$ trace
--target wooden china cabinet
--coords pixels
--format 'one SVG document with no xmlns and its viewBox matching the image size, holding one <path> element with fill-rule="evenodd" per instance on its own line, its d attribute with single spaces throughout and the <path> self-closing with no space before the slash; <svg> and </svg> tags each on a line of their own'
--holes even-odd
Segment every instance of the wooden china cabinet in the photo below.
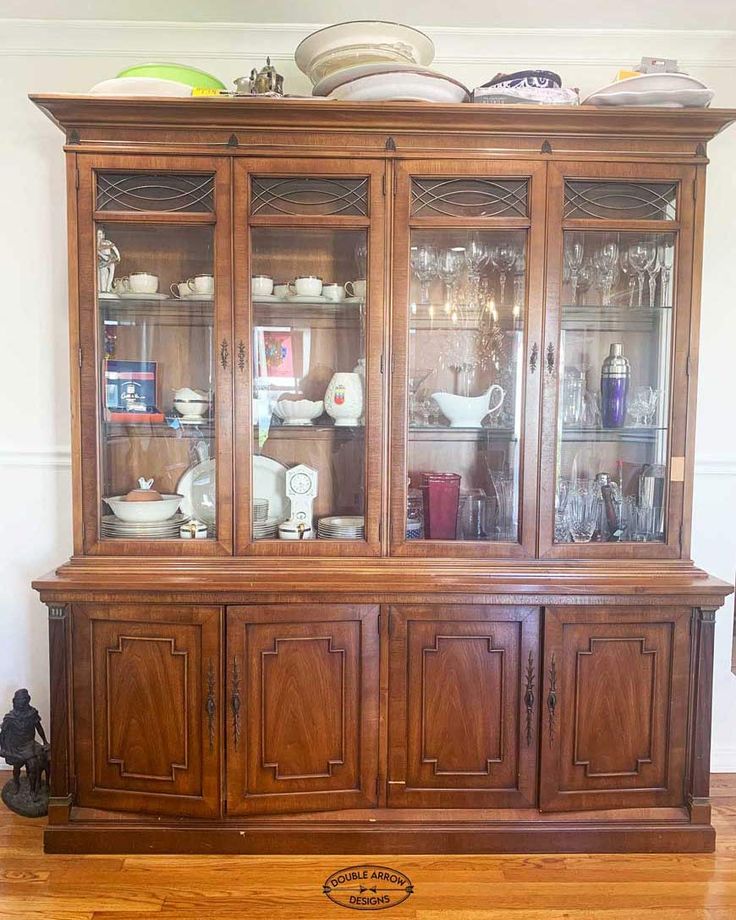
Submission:
<svg viewBox="0 0 736 920">
<path fill-rule="evenodd" d="M 74 557 L 36 584 L 50 622 L 52 793 L 45 843 L 50 852 L 292 852 L 707 851 L 714 848 L 708 792 L 714 620 L 729 587 L 694 567 L 689 555 L 706 144 L 736 116 L 723 110 L 613 110 L 251 99 L 114 99 L 50 95 L 32 99 L 65 132 L 68 185 L 74 520 Z M 139 477 L 182 499 L 164 522 L 124 522 L 107 502 L 134 489 Z M 307 500 L 302 520 L 315 527 L 313 539 L 278 539 L 278 525 Z M 191 517 L 207 528 L 196 538 L 179 534 Z"/>
</svg>

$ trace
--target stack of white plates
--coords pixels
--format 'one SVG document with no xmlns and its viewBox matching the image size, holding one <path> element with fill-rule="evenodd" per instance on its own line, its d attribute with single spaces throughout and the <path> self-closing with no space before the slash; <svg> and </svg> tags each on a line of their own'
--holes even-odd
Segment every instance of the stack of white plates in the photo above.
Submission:
<svg viewBox="0 0 736 920">
<path fill-rule="evenodd" d="M 281 521 L 277 518 L 271 518 L 260 522 L 254 520 L 253 527 L 253 536 L 255 540 L 270 539 L 278 539 L 278 526 Z"/>
<path fill-rule="evenodd" d="M 319 539 L 336 540 L 365 540 L 365 520 L 363 516 L 328 516 L 318 520 L 318 535 Z"/>
<path fill-rule="evenodd" d="M 103 515 L 101 521 L 101 537 L 135 540 L 175 539 L 180 537 L 179 531 L 182 524 L 186 523 L 189 519 L 187 515 L 178 513 L 165 521 L 148 523 L 133 523 L 125 522 L 114 515 Z"/>
<path fill-rule="evenodd" d="M 268 499 L 260 498 L 253 498 L 253 521 L 257 523 L 264 523 L 267 521 L 268 517 L 269 504 Z"/>
<path fill-rule="evenodd" d="M 434 46 L 430 38 L 418 30 L 398 23 L 377 21 L 342 22 L 316 31 L 302 41 L 294 53 L 297 65 L 313 82 L 313 95 L 345 101 L 375 102 L 382 101 L 426 101 L 438 103 L 466 102 L 469 98 L 467 88 L 457 81 L 428 69 L 434 57 Z"/>
</svg>

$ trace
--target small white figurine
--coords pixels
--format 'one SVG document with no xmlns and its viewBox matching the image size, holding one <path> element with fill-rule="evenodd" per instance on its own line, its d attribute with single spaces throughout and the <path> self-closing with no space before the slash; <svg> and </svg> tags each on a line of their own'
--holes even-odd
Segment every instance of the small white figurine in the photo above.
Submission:
<svg viewBox="0 0 736 920">
<path fill-rule="evenodd" d="M 105 232 L 103 228 L 98 228 L 97 233 L 98 284 L 98 289 L 99 293 L 108 293 L 112 291 L 113 280 L 115 271 L 115 266 L 120 262 L 121 258 L 119 251 L 115 244 L 105 237 Z"/>
</svg>

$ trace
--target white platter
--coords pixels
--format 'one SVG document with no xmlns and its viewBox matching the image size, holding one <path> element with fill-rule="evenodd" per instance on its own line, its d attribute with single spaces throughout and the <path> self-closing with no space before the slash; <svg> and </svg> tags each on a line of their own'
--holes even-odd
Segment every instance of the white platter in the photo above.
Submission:
<svg viewBox="0 0 736 920">
<path fill-rule="evenodd" d="M 434 44 L 429 37 L 417 29 L 397 23 L 373 20 L 338 23 L 318 30 L 307 36 L 296 48 L 295 59 L 297 66 L 315 84 L 328 75 L 349 66 L 387 61 L 400 61 L 408 64 L 428 66 L 434 58 Z"/>
<path fill-rule="evenodd" d="M 147 77 L 120 77 L 98 82 L 88 92 L 93 95 L 114 96 L 148 96 L 163 97 L 167 96 L 188 97 L 192 95 L 192 87 L 177 81 Z"/>
<path fill-rule="evenodd" d="M 268 499 L 270 517 L 278 523 L 284 519 L 287 515 L 289 507 L 285 490 L 287 468 L 279 462 L 268 457 L 259 455 L 253 457 L 253 494 L 263 499 Z"/>
<path fill-rule="evenodd" d="M 118 295 L 120 299 L 131 300 L 158 301 L 164 301 L 173 299 L 169 295 L 162 293 L 150 293 L 128 292 L 122 292 Z"/>
<path fill-rule="evenodd" d="M 704 83 L 686 74 L 662 73 L 640 75 L 615 82 L 598 90 L 582 101 L 583 105 L 610 106 L 618 105 L 678 107 L 706 107 L 712 99 L 714 94 Z"/>
<path fill-rule="evenodd" d="M 328 75 L 322 79 L 314 86 L 312 91 L 314 96 L 327 97 L 338 87 L 355 79 L 374 75 L 401 72 L 409 72 L 427 74 L 434 73 L 429 68 L 418 65 L 409 65 L 405 63 L 393 61 L 374 63 L 365 63 L 346 67 Z"/>
<path fill-rule="evenodd" d="M 375 102 L 386 101 L 421 101 L 437 103 L 459 103 L 469 101 L 470 96 L 466 86 L 453 79 L 436 73 L 418 73 L 410 71 L 370 75 L 354 79 L 337 87 L 330 93 L 328 98 L 340 101 Z"/>
<path fill-rule="evenodd" d="M 194 510 L 192 502 L 192 486 L 195 478 L 202 474 L 214 473 L 215 469 L 215 459 L 207 459 L 189 468 L 182 476 L 177 484 L 177 491 L 182 497 L 180 504 L 180 511 L 190 518 L 194 516 Z"/>
</svg>

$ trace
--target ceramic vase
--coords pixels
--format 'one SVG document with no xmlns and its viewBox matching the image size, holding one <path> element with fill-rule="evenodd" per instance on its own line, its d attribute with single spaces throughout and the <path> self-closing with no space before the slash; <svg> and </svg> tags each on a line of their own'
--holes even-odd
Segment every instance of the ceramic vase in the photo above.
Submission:
<svg viewBox="0 0 736 920">
<path fill-rule="evenodd" d="M 363 384 L 359 373 L 339 372 L 334 374 L 329 383 L 324 398 L 325 411 L 334 419 L 336 426 L 357 426 L 363 411 Z"/>
</svg>

